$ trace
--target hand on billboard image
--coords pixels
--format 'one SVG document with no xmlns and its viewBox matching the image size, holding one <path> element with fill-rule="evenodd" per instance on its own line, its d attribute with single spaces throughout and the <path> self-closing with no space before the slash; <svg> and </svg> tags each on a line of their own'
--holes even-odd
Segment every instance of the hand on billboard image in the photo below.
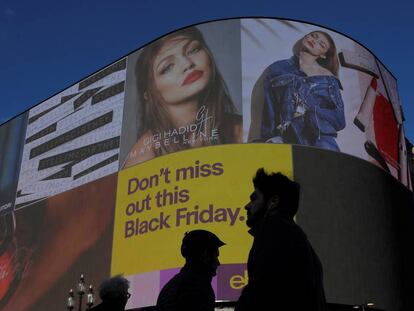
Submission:
<svg viewBox="0 0 414 311">
<path fill-rule="evenodd" d="M 124 167 L 125 168 L 161 155 L 194 147 L 241 142 L 242 138 L 242 121 L 236 110 L 227 88 L 226 84 L 216 65 L 213 55 L 206 43 L 201 32 L 195 27 L 191 27 L 173 33 L 160 39 L 144 48 L 137 61 L 135 70 L 139 101 L 142 105 L 142 133 L 128 154 Z"/>
<path fill-rule="evenodd" d="M 328 33 L 320 31 L 312 31 L 297 41 L 292 48 L 293 54 L 291 58 L 274 62 L 265 70 L 263 83 L 264 91 L 264 102 L 261 129 L 261 140 L 273 143 L 280 143 L 297 144 L 317 147 L 337 151 L 341 151 L 335 139 L 339 131 L 345 128 L 344 105 L 340 91 L 342 87 L 338 78 L 339 64 L 335 43 Z"/>
</svg>

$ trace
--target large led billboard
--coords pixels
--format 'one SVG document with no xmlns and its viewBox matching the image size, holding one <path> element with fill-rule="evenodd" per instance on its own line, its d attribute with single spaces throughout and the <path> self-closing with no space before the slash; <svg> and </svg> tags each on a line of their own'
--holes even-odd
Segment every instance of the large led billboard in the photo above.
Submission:
<svg viewBox="0 0 414 311">
<path fill-rule="evenodd" d="M 162 38 L 128 56 L 124 124 L 122 147 L 125 152 L 123 164 L 123 169 L 164 154 L 196 147 L 243 142 L 242 121 L 242 93 L 240 41 L 240 24 L 238 20 L 220 22 L 186 28 Z"/>
<path fill-rule="evenodd" d="M 19 178 L 20 167 L 26 127 L 27 113 L 25 113 L 0 126 L 0 140 L 1 144 L 0 153 L 0 215 L 8 213 L 14 210 L 15 199 L 17 190 L 17 185 Z"/>
<path fill-rule="evenodd" d="M 412 189 L 404 137 L 403 116 L 395 78 L 371 52 L 346 36 L 319 26 L 290 20 L 249 18 L 219 21 L 183 28 L 154 41 L 46 100 L 22 115 L 0 126 L 0 308 L 6 310 L 33 310 L 56 309 L 64 305 L 67 292 L 76 282 L 81 272 L 96 286 L 107 276 L 122 274 L 130 280 L 132 296 L 127 305 L 129 309 L 154 305 L 160 289 L 184 264 L 178 248 L 184 233 L 193 229 L 207 229 L 217 234 L 226 244 L 221 250 L 219 271 L 213 282 L 217 300 L 236 300 L 247 281 L 246 262 L 252 239 L 247 231 L 244 206 L 252 190 L 251 178 L 259 167 L 282 172 L 301 183 L 303 195 L 296 220 L 305 229 L 321 258 L 325 271 L 327 301 L 354 305 L 365 299 L 372 299 L 387 311 L 406 304 L 411 287 L 400 280 L 406 271 L 393 268 L 413 257 L 400 248 L 395 221 L 412 210 Z M 357 227 L 358 238 L 354 238 L 352 225 Z M 359 249 L 361 245 L 371 249 L 366 253 Z M 345 261 L 335 269 L 342 257 Z"/>
<path fill-rule="evenodd" d="M 122 59 L 34 107 L 30 109 L 28 119 L 16 199 L 17 208 L 22 207 L 37 201 L 73 188 L 117 171 L 120 140 L 122 122 L 126 59 Z"/>
<path fill-rule="evenodd" d="M 347 153 L 367 160 L 381 167 L 411 189 L 408 170 L 401 108 L 395 79 L 385 67 L 366 49 L 358 43 L 338 33 L 312 25 L 297 22 L 263 19 L 247 19 L 241 21 L 243 89 L 243 120 L 248 142 L 260 141 L 265 142 L 298 144 Z"/>
</svg>

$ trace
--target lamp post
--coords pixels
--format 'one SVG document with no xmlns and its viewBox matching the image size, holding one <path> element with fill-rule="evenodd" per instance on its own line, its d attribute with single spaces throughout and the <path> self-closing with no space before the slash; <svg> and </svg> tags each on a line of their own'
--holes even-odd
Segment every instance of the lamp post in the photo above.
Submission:
<svg viewBox="0 0 414 311">
<path fill-rule="evenodd" d="M 76 290 L 78 297 L 78 311 L 82 311 L 82 307 L 83 297 L 85 295 L 86 291 L 85 279 L 83 274 L 81 274 L 80 279 L 77 285 Z M 93 306 L 95 299 L 93 292 L 93 286 L 91 285 L 90 284 L 86 298 L 86 306 L 87 306 L 86 310 L 88 310 Z M 72 311 L 75 307 L 76 301 L 75 299 L 75 295 L 73 289 L 70 289 L 66 305 L 67 310 Z"/>
<path fill-rule="evenodd" d="M 94 303 L 95 302 L 95 298 L 93 292 L 93 286 L 91 285 L 90 284 L 87 296 L 86 304 L 87 306 L 87 310 L 91 310 L 90 309 Z"/>
<path fill-rule="evenodd" d="M 67 300 L 67 308 L 69 311 L 73 310 L 75 303 L 74 294 L 73 289 L 70 289 L 69 294 Z"/>
<path fill-rule="evenodd" d="M 82 274 L 81 274 L 79 282 L 77 286 L 77 292 L 79 296 L 79 298 L 78 311 L 81 311 L 82 309 L 82 304 L 83 296 L 85 293 L 86 286 L 85 285 L 84 275 Z"/>
</svg>

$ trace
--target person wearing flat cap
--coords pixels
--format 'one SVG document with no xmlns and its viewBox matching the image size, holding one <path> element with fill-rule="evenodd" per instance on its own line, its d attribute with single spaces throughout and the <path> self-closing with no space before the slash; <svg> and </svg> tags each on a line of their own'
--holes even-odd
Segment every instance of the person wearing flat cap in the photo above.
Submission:
<svg viewBox="0 0 414 311">
<path fill-rule="evenodd" d="M 216 274 L 216 270 L 220 264 L 219 259 L 219 248 L 225 244 L 214 233 L 204 230 L 193 230 L 185 234 L 181 246 L 181 253 L 185 260 L 185 264 L 178 274 L 175 275 L 161 290 L 157 300 L 157 311 L 214 311 L 215 305 L 215 295 L 211 283 L 212 279 Z"/>
</svg>

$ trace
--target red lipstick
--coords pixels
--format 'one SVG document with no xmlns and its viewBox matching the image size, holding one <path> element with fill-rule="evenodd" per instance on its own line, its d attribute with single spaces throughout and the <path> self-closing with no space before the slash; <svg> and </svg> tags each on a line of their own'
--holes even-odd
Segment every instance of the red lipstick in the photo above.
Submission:
<svg viewBox="0 0 414 311">
<path fill-rule="evenodd" d="M 201 78 L 202 74 L 203 76 L 203 71 L 199 70 L 194 70 L 186 76 L 182 84 L 183 85 L 191 84 L 192 83 L 196 81 Z"/>
</svg>

